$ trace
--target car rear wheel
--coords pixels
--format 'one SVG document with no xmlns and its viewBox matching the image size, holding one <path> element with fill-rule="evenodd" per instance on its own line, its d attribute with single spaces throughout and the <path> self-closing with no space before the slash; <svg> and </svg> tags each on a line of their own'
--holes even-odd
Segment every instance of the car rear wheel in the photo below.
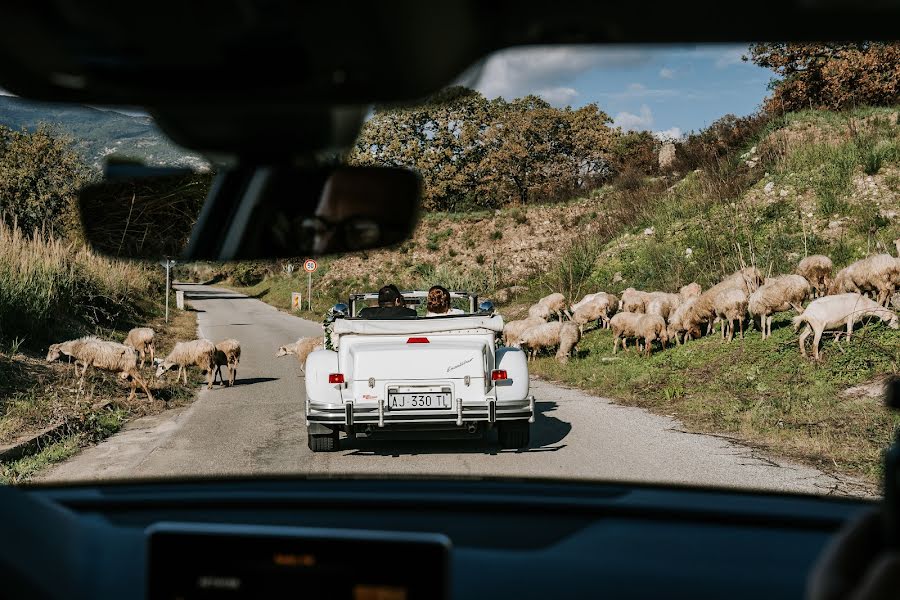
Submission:
<svg viewBox="0 0 900 600">
<path fill-rule="evenodd" d="M 333 452 L 338 450 L 339 446 L 339 432 L 336 430 L 329 434 L 312 434 L 308 433 L 308 447 L 314 452 Z"/>
<path fill-rule="evenodd" d="M 521 421 L 514 421 L 502 422 L 498 424 L 498 437 L 501 448 L 506 449 L 524 449 L 530 444 L 530 425 L 526 419 Z"/>
</svg>

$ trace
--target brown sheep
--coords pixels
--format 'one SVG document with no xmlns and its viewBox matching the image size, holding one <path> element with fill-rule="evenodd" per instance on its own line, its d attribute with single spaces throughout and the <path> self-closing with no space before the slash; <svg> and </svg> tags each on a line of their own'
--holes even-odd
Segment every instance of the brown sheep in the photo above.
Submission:
<svg viewBox="0 0 900 600">
<path fill-rule="evenodd" d="M 221 373 L 221 367 L 226 366 L 229 375 L 228 386 L 233 386 L 236 378 L 236 374 L 241 355 L 241 349 L 240 342 L 235 339 L 228 339 L 216 344 L 215 362 L 216 368 L 216 373 L 214 377 L 217 376 L 223 385 L 226 385 L 225 381 Z"/>
<path fill-rule="evenodd" d="M 799 262 L 795 273 L 805 278 L 809 283 L 813 291 L 813 297 L 821 296 L 825 294 L 830 284 L 833 264 L 829 257 L 822 255 L 812 255 L 806 257 Z"/>
<path fill-rule="evenodd" d="M 152 365 L 155 361 L 155 331 L 149 327 L 132 328 L 128 333 L 123 343 L 126 346 L 133 348 L 139 352 L 140 358 L 140 368 L 143 369 L 146 355 L 148 353 Z"/>
</svg>

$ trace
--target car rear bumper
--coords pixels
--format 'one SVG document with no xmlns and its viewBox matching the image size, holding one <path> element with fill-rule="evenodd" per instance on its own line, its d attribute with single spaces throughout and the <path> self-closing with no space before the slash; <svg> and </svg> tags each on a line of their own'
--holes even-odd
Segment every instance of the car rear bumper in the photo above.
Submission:
<svg viewBox="0 0 900 600">
<path fill-rule="evenodd" d="M 527 420 L 533 424 L 535 415 L 534 404 L 535 400 L 533 396 L 517 401 L 505 401 L 498 402 L 491 398 L 484 402 L 472 403 L 456 402 L 453 411 L 392 411 L 387 409 L 383 400 L 363 402 L 348 402 L 344 404 L 326 404 L 307 401 L 306 411 L 307 425 L 314 423 L 326 425 L 389 427 L 394 424 L 442 424 L 460 427 L 474 423 L 492 423 L 511 420 Z"/>
</svg>

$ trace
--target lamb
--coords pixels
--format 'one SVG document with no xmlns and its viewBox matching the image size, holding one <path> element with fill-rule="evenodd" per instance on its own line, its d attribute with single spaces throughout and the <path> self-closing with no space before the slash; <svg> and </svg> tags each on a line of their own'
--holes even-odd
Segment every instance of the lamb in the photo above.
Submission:
<svg viewBox="0 0 900 600">
<path fill-rule="evenodd" d="M 621 299 L 621 309 L 623 312 L 640 313 L 644 313 L 650 295 L 646 292 L 637 290 L 630 287 L 622 292 Z"/>
<path fill-rule="evenodd" d="M 599 328 L 602 321 L 603 327 L 607 328 L 611 314 L 616 311 L 610 301 L 614 301 L 617 305 L 617 299 L 613 296 L 608 294 L 600 293 L 590 302 L 581 306 L 575 310 L 572 316 L 572 321 L 577 324 L 582 335 L 584 332 L 584 325 L 591 321 L 597 321 Z"/>
<path fill-rule="evenodd" d="M 504 326 L 502 334 L 504 345 L 511 346 L 519 341 L 521 335 L 528 329 L 543 324 L 547 320 L 536 317 L 529 317 L 524 319 L 509 321 Z"/>
<path fill-rule="evenodd" d="M 684 339 L 685 343 L 689 337 L 686 316 L 696 303 L 699 297 L 692 297 L 684 301 L 670 316 L 667 329 L 667 335 L 669 339 L 674 338 L 677 345 L 681 345 L 681 334 L 685 333 Z"/>
<path fill-rule="evenodd" d="M 182 377 L 184 384 L 187 384 L 186 367 L 195 365 L 207 372 L 207 389 L 212 389 L 214 381 L 214 372 L 216 364 L 216 346 L 209 339 L 199 339 L 186 342 L 178 342 L 166 358 L 158 364 L 155 377 L 159 378 L 167 371 L 178 367 L 176 378 Z"/>
<path fill-rule="evenodd" d="M 638 332 L 637 327 L 638 321 L 642 315 L 641 313 L 627 312 L 621 312 L 612 317 L 610 324 L 614 339 L 613 353 L 616 354 L 620 339 L 622 343 L 623 350 L 627 349 L 627 338 L 638 338 Z"/>
<path fill-rule="evenodd" d="M 64 354 L 75 359 L 76 377 L 78 365 L 83 365 L 80 382 L 84 380 L 86 373 L 90 367 L 117 373 L 121 379 L 129 381 L 132 385 L 128 401 L 136 397 L 136 388 L 139 384 L 151 402 L 153 397 L 138 370 L 138 355 L 137 351 L 123 344 L 99 339 L 93 336 L 88 336 L 82 338 L 52 345 L 49 350 L 46 358 L 48 362 L 54 361 Z"/>
<path fill-rule="evenodd" d="M 236 372 L 241 356 L 241 349 L 240 342 L 235 339 L 227 339 L 216 344 L 215 360 L 216 370 L 216 375 L 224 386 L 225 381 L 221 373 L 221 367 L 227 367 L 229 376 L 228 386 L 233 386 L 236 376 Z"/>
<path fill-rule="evenodd" d="M 813 297 L 818 297 L 824 295 L 829 286 L 833 265 L 832 261 L 829 257 L 822 255 L 810 255 L 801 260 L 796 269 L 796 274 L 806 278 L 813 290 Z"/>
<path fill-rule="evenodd" d="M 140 356 L 140 368 L 143 369 L 146 354 L 149 353 L 151 364 L 155 362 L 155 331 L 151 328 L 147 327 L 131 328 L 123 342 L 124 345 L 133 348 L 139 352 Z"/>
<path fill-rule="evenodd" d="M 734 323 L 736 320 L 740 328 L 740 336 L 743 340 L 743 320 L 747 311 L 748 301 L 748 295 L 743 289 L 737 288 L 733 288 L 724 291 L 717 295 L 714 305 L 717 319 L 723 321 L 722 332 L 722 337 L 728 341 L 732 341 L 734 332 Z"/>
<path fill-rule="evenodd" d="M 857 293 L 847 293 L 823 297 L 815 300 L 809 304 L 804 312 L 792 320 L 795 332 L 805 323 L 805 327 L 799 338 L 801 354 L 806 357 L 805 342 L 810 333 L 814 334 L 812 345 L 813 358 L 819 361 L 819 345 L 824 330 L 833 330 L 846 327 L 846 340 L 850 339 L 854 324 L 866 317 L 875 317 L 888 322 L 890 329 L 900 329 L 900 320 L 894 312 L 883 307 L 878 303 Z"/>
<path fill-rule="evenodd" d="M 650 357 L 652 346 L 652 341 L 657 340 L 660 342 L 661 348 L 664 348 L 668 341 L 666 324 L 663 318 L 658 315 L 652 314 L 646 314 L 639 317 L 636 324 L 636 333 L 639 340 L 643 339 L 645 356 Z"/>
<path fill-rule="evenodd" d="M 702 288 L 698 283 L 694 282 L 681 287 L 679 290 L 679 295 L 682 301 L 685 301 L 691 298 L 699 297 L 702 292 Z"/>
<path fill-rule="evenodd" d="M 879 254 L 863 259 L 852 264 L 845 269 L 853 283 L 862 293 L 871 292 L 879 304 L 886 306 L 895 288 L 900 287 L 900 259 L 895 258 L 888 254 Z"/>
<path fill-rule="evenodd" d="M 759 320 L 759 327 L 762 332 L 762 338 L 765 339 L 771 335 L 771 327 L 774 313 L 793 309 L 799 313 L 803 312 L 802 304 L 810 294 L 810 283 L 806 278 L 800 275 L 786 275 L 772 279 L 763 285 L 750 295 L 748 303 L 748 309 L 752 317 Z"/>
<path fill-rule="evenodd" d="M 516 344 L 528 353 L 529 360 L 533 360 L 539 349 L 558 347 L 556 358 L 561 362 L 567 362 L 568 358 L 576 349 L 577 344 L 580 340 L 580 333 L 578 328 L 574 323 L 568 322 L 557 321 L 541 324 L 531 328 L 524 332 Z"/>
<path fill-rule="evenodd" d="M 322 337 L 312 337 L 300 338 L 295 342 L 291 344 L 280 346 L 275 356 L 278 357 L 289 355 L 296 355 L 300 366 L 301 372 L 305 372 L 305 363 L 307 358 L 313 351 L 324 348 L 324 341 Z"/>
</svg>

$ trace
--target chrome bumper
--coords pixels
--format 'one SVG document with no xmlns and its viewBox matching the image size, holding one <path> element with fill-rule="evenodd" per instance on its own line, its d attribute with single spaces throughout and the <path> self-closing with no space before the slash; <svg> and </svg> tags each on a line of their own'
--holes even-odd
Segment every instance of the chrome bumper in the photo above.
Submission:
<svg viewBox="0 0 900 600">
<path fill-rule="evenodd" d="M 535 418 L 535 400 L 533 396 L 523 400 L 497 402 L 493 399 L 483 402 L 466 404 L 457 399 L 451 411 L 389 411 L 382 400 L 365 402 L 348 402 L 344 404 L 323 404 L 307 402 L 306 411 L 307 425 L 314 423 L 329 425 L 343 425 L 349 427 L 372 425 L 382 428 L 394 424 L 447 424 L 459 427 L 471 423 L 493 423 L 498 421 L 527 419 L 532 424 Z"/>
</svg>

